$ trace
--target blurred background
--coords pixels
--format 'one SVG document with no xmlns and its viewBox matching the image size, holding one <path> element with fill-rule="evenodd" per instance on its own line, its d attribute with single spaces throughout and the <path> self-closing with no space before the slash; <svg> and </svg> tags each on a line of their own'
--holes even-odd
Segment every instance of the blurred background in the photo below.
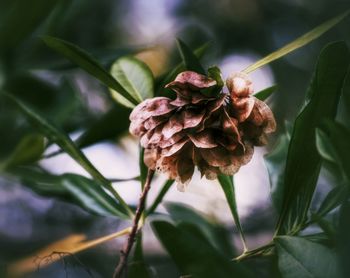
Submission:
<svg viewBox="0 0 350 278">
<path fill-rule="evenodd" d="M 131 178 L 138 175 L 138 142 L 128 135 L 128 110 L 115 106 L 108 95 L 108 90 L 92 77 L 75 67 L 45 45 L 39 38 L 44 35 L 54 36 L 71 42 L 88 51 L 107 68 L 120 56 L 128 54 L 135 55 L 149 65 L 155 76 L 160 76 L 180 61 L 175 42 L 177 36 L 194 49 L 209 41 L 210 47 L 203 59 L 205 66 L 217 65 L 221 68 L 225 79 L 232 71 L 242 70 L 247 66 L 321 23 L 350 7 L 349 0 L 220 0 L 216 1 L 154 0 L 99 0 L 49 0 L 0 0 L 0 86 L 23 98 L 66 131 L 72 138 L 76 138 L 110 111 L 109 130 L 99 138 L 85 144 L 84 153 L 106 177 L 118 179 Z M 250 248 L 269 242 L 276 221 L 269 195 L 269 180 L 263 157 L 275 144 L 279 135 L 285 132 L 285 123 L 293 121 L 302 104 L 315 62 L 322 47 L 328 42 L 342 39 L 350 43 L 350 19 L 348 18 L 339 25 L 311 44 L 251 74 L 256 92 L 277 83 L 278 91 L 268 100 L 278 121 L 278 131 L 271 139 L 268 148 L 257 148 L 252 162 L 242 168 L 235 177 L 238 208 Z M 6 266 L 31 254 L 50 243 L 72 234 L 83 233 L 92 239 L 110 234 L 128 225 L 115 218 L 93 216 L 79 207 L 57 198 L 42 196 L 32 191 L 28 185 L 4 174 L 0 176 L 0 277 L 5 277 Z M 221 227 L 234 244 L 232 253 L 239 254 L 241 247 L 224 195 L 216 182 L 207 182 L 196 174 L 185 193 L 178 192 L 175 185 L 165 197 L 165 201 L 179 203 L 195 208 L 213 223 Z M 67 265 L 58 262 L 46 267 L 38 268 L 24 277 L 68 277 L 104 277 L 109 277 L 115 266 L 122 239 L 111 241 L 67 259 Z M 19 141 L 30 129 L 29 125 L 15 109 L 0 95 L 0 163 L 12 152 Z M 144 237 L 144 247 L 147 261 L 151 262 L 158 277 L 178 277 L 177 270 L 165 254 L 147 225 Z M 52 173 L 59 174 L 68 172 L 86 175 L 83 169 L 64 153 L 41 161 L 39 166 Z M 128 203 L 136 204 L 140 190 L 137 181 L 115 182 L 115 186 Z M 330 179 L 325 172 L 319 180 L 321 186 L 313 201 L 320 199 L 329 186 Z M 161 174 L 155 181 L 149 199 L 154 198 L 165 179 Z M 268 265 L 263 267 L 259 277 L 268 277 Z M 45 154 L 53 153 L 58 148 L 52 145 Z M 167 212 L 162 205 L 158 212 Z"/>
</svg>

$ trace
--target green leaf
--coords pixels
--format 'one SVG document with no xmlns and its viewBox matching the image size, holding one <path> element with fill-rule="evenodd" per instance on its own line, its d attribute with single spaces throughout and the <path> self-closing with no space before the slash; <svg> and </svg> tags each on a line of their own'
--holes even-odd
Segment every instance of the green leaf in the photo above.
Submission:
<svg viewBox="0 0 350 278">
<path fill-rule="evenodd" d="M 204 69 L 200 63 L 198 58 L 196 56 L 184 42 L 179 39 L 177 39 L 177 45 L 182 59 L 185 65 L 186 70 L 193 71 L 203 75 L 206 75 L 206 73 Z"/>
<path fill-rule="evenodd" d="M 76 64 L 84 70 L 96 78 L 108 87 L 116 91 L 133 104 L 137 104 L 138 100 L 132 97 L 124 87 L 120 84 L 105 70 L 101 64 L 97 61 L 88 53 L 82 49 L 75 45 L 69 42 L 56 38 L 48 36 L 45 36 L 42 38 L 46 45 L 67 58 L 67 59 Z"/>
<path fill-rule="evenodd" d="M 129 94 L 139 103 L 148 98 L 152 98 L 154 94 L 154 84 L 153 75 L 151 71 L 147 65 L 139 60 L 131 56 L 127 56 L 119 59 L 112 65 L 110 73 Z M 133 108 L 135 105 L 124 98 L 117 90 L 111 89 L 111 93 L 113 98 L 118 102 L 126 107 Z"/>
<path fill-rule="evenodd" d="M 123 211 L 120 213 L 132 215 L 132 213 L 130 209 L 125 202 L 121 197 L 113 188 L 111 184 L 94 166 L 87 158 L 83 153 L 64 132 L 44 118 L 20 100 L 10 95 L 5 95 L 9 97 L 28 118 L 38 129 L 42 133 L 50 140 L 55 143 L 63 149 L 93 177 L 99 183 L 113 194 L 123 207 Z"/>
<path fill-rule="evenodd" d="M 9 168 L 20 165 L 27 164 L 37 161 L 43 153 L 45 149 L 45 142 L 44 138 L 40 135 L 36 134 L 29 134 L 22 139 L 17 146 L 13 152 L 0 168 Z"/>
<path fill-rule="evenodd" d="M 170 215 L 171 219 L 177 223 L 189 223 L 195 226 L 200 229 L 212 246 L 216 248 L 218 252 L 228 257 L 234 257 L 235 249 L 231 241 L 231 235 L 225 228 L 211 220 L 209 216 L 202 214 L 192 207 L 175 203 L 167 202 L 165 205 L 166 210 Z"/>
<path fill-rule="evenodd" d="M 6 12 L 0 16 L 0 40 L 1 42 L 0 51 L 12 50 L 12 49 L 21 45 L 22 41 L 28 37 L 50 14 L 56 5 L 60 0 L 53 0 L 49 1 L 43 0 L 21 1 L 22 0 L 13 0 L 1 4 L 0 9 Z"/>
<path fill-rule="evenodd" d="M 213 79 L 217 82 L 217 85 L 214 87 L 200 90 L 202 91 L 200 92 L 207 96 L 211 96 L 219 94 L 221 92 L 224 85 L 224 82 L 222 78 L 221 71 L 217 66 L 213 66 L 208 69 L 208 77 L 212 78 Z"/>
<path fill-rule="evenodd" d="M 251 65 L 246 68 L 243 72 L 249 73 L 265 65 L 286 55 L 311 42 L 319 37 L 337 24 L 349 15 L 349 10 L 325 22 L 314 29 L 305 34 L 288 44 L 258 61 Z"/>
<path fill-rule="evenodd" d="M 142 188 L 143 190 L 144 184 L 145 184 L 148 172 L 148 169 L 144 162 L 144 147 L 143 149 L 140 145 L 139 160 L 140 178 Z"/>
<path fill-rule="evenodd" d="M 99 184 L 95 181 L 79 175 L 72 174 L 54 175 L 39 169 L 24 168 L 19 168 L 11 169 L 10 173 L 20 179 L 22 184 L 41 195 L 45 196 L 56 197 L 79 206 L 86 210 L 87 210 L 94 214 L 104 216 L 117 216 L 122 218 L 126 218 L 125 214 L 120 212 L 124 210 L 110 195 L 105 192 Z"/>
<path fill-rule="evenodd" d="M 335 117 L 344 79 L 348 68 L 350 58 L 348 49 L 344 42 L 336 42 L 326 46 L 321 53 L 317 64 L 315 73 L 308 91 L 306 104 L 295 121 L 288 152 L 285 172 L 283 206 L 276 228 L 276 234 L 297 232 L 306 220 L 309 207 L 314 192 L 320 169 L 321 163 L 321 158 L 318 153 L 316 147 L 315 131 L 316 127 L 320 126 L 325 119 Z"/>
<path fill-rule="evenodd" d="M 233 178 L 232 176 L 220 175 L 219 174 L 218 179 L 218 180 L 225 194 L 225 196 L 235 223 L 239 232 L 242 242 L 244 250 L 245 252 L 247 249 L 244 233 L 241 225 L 239 216 L 237 208 Z"/>
<path fill-rule="evenodd" d="M 338 250 L 340 264 L 342 268 L 343 272 L 343 277 L 349 277 L 350 273 L 350 266 L 349 262 L 350 252 L 350 225 L 349 221 L 350 209 L 350 200 L 346 200 L 342 205 L 340 209 L 339 220 L 339 226 L 337 236 L 337 252 Z"/>
<path fill-rule="evenodd" d="M 114 199 L 103 190 L 99 184 L 92 180 L 78 175 L 70 174 L 66 174 L 60 177 L 60 185 L 64 188 L 72 195 L 74 199 L 79 205 L 88 210 L 98 215 L 109 216 L 116 216 L 120 217 L 125 218 L 125 214 L 120 212 L 124 210 Z"/>
<path fill-rule="evenodd" d="M 318 131 L 317 136 L 318 134 L 318 149 L 321 155 L 325 160 L 330 161 L 337 165 L 341 173 L 343 179 L 350 187 L 350 151 L 349 146 L 350 134 L 350 130 L 344 126 L 338 123 L 333 122 L 328 120 L 329 121 L 325 121 L 323 126 L 322 131 Z"/>
<path fill-rule="evenodd" d="M 129 119 L 130 109 L 124 107 L 119 105 L 114 105 L 111 109 L 90 125 L 76 141 L 77 146 L 80 148 L 86 147 L 101 141 L 109 139 L 113 139 L 120 136 L 128 131 L 130 123 Z"/>
<path fill-rule="evenodd" d="M 260 91 L 253 95 L 253 96 L 262 101 L 264 101 L 276 91 L 278 87 L 277 85 L 273 85 L 273 86 L 267 88 Z"/>
<path fill-rule="evenodd" d="M 349 189 L 345 186 L 343 186 L 339 185 L 332 189 L 327 195 L 321 204 L 315 215 L 316 218 L 322 217 L 324 216 L 334 209 L 340 205 L 346 200 L 349 195 Z"/>
<path fill-rule="evenodd" d="M 174 182 L 174 180 L 167 180 L 162 187 L 160 191 L 155 199 L 153 203 L 150 207 L 147 212 L 147 215 L 149 215 L 155 212 L 157 208 L 162 201 L 164 197 L 173 184 Z"/>
<path fill-rule="evenodd" d="M 244 268 L 239 263 L 231 262 L 218 252 L 208 242 L 200 229 L 188 223 L 175 226 L 165 221 L 152 221 L 152 227 L 161 243 L 170 255 L 180 270 L 182 275 L 190 275 L 194 277 L 208 278 L 217 277 L 225 278 L 226 277 L 251 277 Z"/>
<path fill-rule="evenodd" d="M 284 172 L 285 168 L 289 142 L 290 140 L 287 134 L 282 134 L 279 138 L 277 143 L 275 147 L 269 154 L 265 155 L 264 160 L 269 174 L 269 178 L 271 187 L 270 192 L 271 190 L 271 196 L 273 205 L 277 212 L 281 212 L 283 204 L 284 188 Z"/>
<path fill-rule="evenodd" d="M 128 277 L 131 278 L 148 278 L 152 277 L 150 270 L 146 263 L 144 259 L 142 244 L 142 231 L 140 231 L 137 236 L 133 257 L 131 261 L 128 266 Z"/>
<path fill-rule="evenodd" d="M 157 82 L 156 91 L 156 95 L 164 95 L 168 94 L 171 90 L 164 88 L 166 84 L 167 84 L 175 79 L 178 74 L 186 69 L 183 61 L 177 65 L 170 71 L 160 78 L 161 79 Z M 199 59 L 204 55 L 207 50 L 209 46 L 209 43 L 205 43 L 194 51 L 194 55 Z"/>
<path fill-rule="evenodd" d="M 342 277 L 337 261 L 337 257 L 336 253 L 324 246 L 302 238 L 285 236 L 281 236 L 274 239 L 277 248 L 278 260 L 278 265 L 283 278 L 317 278 Z"/>
</svg>

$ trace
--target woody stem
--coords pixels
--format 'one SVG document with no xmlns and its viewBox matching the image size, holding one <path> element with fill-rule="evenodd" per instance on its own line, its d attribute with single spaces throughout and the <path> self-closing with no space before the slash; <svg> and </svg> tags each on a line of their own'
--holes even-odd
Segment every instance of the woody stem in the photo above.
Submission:
<svg viewBox="0 0 350 278">
<path fill-rule="evenodd" d="M 149 189 L 150 191 L 151 183 L 154 174 L 154 170 L 148 169 L 147 176 L 144 186 L 143 190 L 140 196 L 139 201 L 134 218 L 132 228 L 124 247 L 120 252 L 120 258 L 117 266 L 114 271 L 113 278 L 121 278 L 124 272 L 126 273 L 127 266 L 127 262 L 129 254 L 135 241 L 136 236 L 139 229 L 139 224 L 140 220 L 145 208 L 145 203 Z"/>
</svg>

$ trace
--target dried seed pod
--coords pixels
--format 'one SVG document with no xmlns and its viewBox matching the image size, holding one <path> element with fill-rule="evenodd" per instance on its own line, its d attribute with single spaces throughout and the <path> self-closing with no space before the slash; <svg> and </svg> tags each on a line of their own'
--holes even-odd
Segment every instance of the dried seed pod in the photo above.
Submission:
<svg viewBox="0 0 350 278">
<path fill-rule="evenodd" d="M 186 71 L 179 74 L 174 81 L 165 86 L 176 92 L 176 100 L 164 97 L 158 97 L 146 100 L 138 105 L 130 115 L 131 124 L 130 131 L 133 135 L 140 137 L 141 144 L 145 149 L 144 161 L 147 166 L 168 174 L 170 179 L 176 179 L 181 189 L 190 181 L 196 165 L 203 176 L 209 179 L 216 179 L 218 174 L 224 174 L 231 175 L 237 172 L 241 166 L 249 162 L 253 153 L 253 146 L 262 143 L 264 135 L 272 131 L 275 127 L 272 113 L 265 104 L 250 96 L 252 90 L 250 81 L 243 76 L 237 74 L 233 80 L 228 80 L 227 84 L 231 93 L 231 98 L 223 93 L 210 95 L 210 89 L 217 89 L 216 81 L 203 75 L 190 71 Z M 236 77 L 242 79 L 237 81 Z"/>
</svg>

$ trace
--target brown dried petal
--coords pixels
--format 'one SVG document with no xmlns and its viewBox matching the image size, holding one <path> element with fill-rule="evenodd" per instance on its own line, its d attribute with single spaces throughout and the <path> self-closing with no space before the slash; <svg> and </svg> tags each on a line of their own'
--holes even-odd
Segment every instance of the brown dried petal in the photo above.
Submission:
<svg viewBox="0 0 350 278">
<path fill-rule="evenodd" d="M 188 138 L 184 138 L 186 139 L 181 140 L 178 142 L 177 142 L 170 147 L 162 150 L 162 154 L 164 157 L 168 157 L 171 156 L 179 151 L 187 142 L 188 144 L 189 139 Z"/>
<path fill-rule="evenodd" d="M 216 144 L 213 133 L 209 130 L 208 131 L 207 129 L 203 131 L 195 134 L 188 134 L 188 136 L 196 147 L 199 148 L 213 148 L 219 145 Z"/>
<path fill-rule="evenodd" d="M 145 120 L 151 117 L 152 116 L 157 116 L 164 115 L 170 112 L 176 108 L 169 103 L 173 100 L 165 97 L 156 97 L 151 99 L 147 99 L 142 102 L 135 107 L 130 115 L 130 119 L 131 121 L 140 120 Z"/>
<path fill-rule="evenodd" d="M 272 112 L 268 105 L 262 101 L 255 99 L 255 105 L 250 118 L 249 117 L 249 121 L 252 121 L 255 125 L 260 126 L 264 125 L 263 126 L 263 130 L 265 133 L 269 133 L 274 132 L 276 128 L 276 124 L 273 113 Z"/>
<path fill-rule="evenodd" d="M 230 75 L 226 82 L 226 84 L 229 90 L 232 97 L 249 97 L 249 95 L 253 93 L 253 89 L 251 80 L 249 78 L 246 74 L 242 72 L 237 72 L 239 73 L 234 73 Z"/>
<path fill-rule="evenodd" d="M 149 169 L 155 170 L 156 168 L 156 162 L 157 162 L 159 158 L 159 154 L 157 150 L 158 149 L 145 149 L 144 154 L 144 162 Z"/>
<path fill-rule="evenodd" d="M 199 112 L 192 109 L 187 109 L 181 112 L 181 118 L 183 126 L 184 129 L 189 128 L 197 127 L 202 120 L 204 116 L 206 111 L 204 109 L 200 111 Z"/>
<path fill-rule="evenodd" d="M 231 97 L 232 103 L 233 108 L 234 106 L 235 111 L 235 115 L 239 122 L 242 122 L 246 120 L 250 115 L 254 107 L 255 103 L 255 98 L 251 97 L 237 98 L 239 97 Z"/>
<path fill-rule="evenodd" d="M 168 139 L 175 134 L 179 132 L 183 129 L 183 125 L 179 114 L 174 114 L 164 126 L 162 130 L 162 134 L 163 134 L 165 139 Z"/>
<path fill-rule="evenodd" d="M 230 153 L 222 147 L 218 146 L 219 147 L 208 149 L 201 149 L 200 152 L 202 156 L 208 164 L 215 167 L 226 166 L 230 165 L 231 163 L 230 157 Z"/>
<path fill-rule="evenodd" d="M 216 81 L 204 75 L 202 75 L 192 71 L 185 71 L 179 74 L 178 74 L 174 81 L 169 83 L 164 87 L 168 88 L 177 87 L 184 89 L 189 88 L 193 90 L 198 90 L 215 86 L 217 84 Z"/>
</svg>

